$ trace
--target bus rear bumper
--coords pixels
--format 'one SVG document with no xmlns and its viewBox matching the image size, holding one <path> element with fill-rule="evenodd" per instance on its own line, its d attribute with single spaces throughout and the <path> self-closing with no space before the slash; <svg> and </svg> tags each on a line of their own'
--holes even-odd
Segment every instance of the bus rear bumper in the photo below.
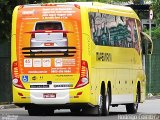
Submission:
<svg viewBox="0 0 160 120">
<path fill-rule="evenodd" d="M 75 89 L 71 89 L 53 90 L 30 90 L 22 89 L 14 87 L 13 90 L 13 102 L 16 104 L 22 103 L 26 104 L 31 103 L 29 104 L 46 105 L 54 105 L 78 103 L 87 103 L 92 104 L 90 99 L 89 86 L 85 86 L 85 87 Z"/>
</svg>

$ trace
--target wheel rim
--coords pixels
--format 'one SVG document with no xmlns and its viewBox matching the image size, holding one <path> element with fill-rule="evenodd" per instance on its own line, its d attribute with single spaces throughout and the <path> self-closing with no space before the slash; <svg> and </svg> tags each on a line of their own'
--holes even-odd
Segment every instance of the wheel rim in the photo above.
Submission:
<svg viewBox="0 0 160 120">
<path fill-rule="evenodd" d="M 136 102 L 134 106 L 135 110 L 139 109 L 138 108 L 138 98 L 139 100 L 138 89 L 137 91 L 136 98 Z"/>
<path fill-rule="evenodd" d="M 107 91 L 106 98 L 106 109 L 109 110 L 109 98 L 108 93 Z"/>
<path fill-rule="evenodd" d="M 99 112 L 101 115 L 102 111 L 102 94 L 100 94 L 100 96 L 99 100 L 100 98 L 99 103 Z"/>
</svg>

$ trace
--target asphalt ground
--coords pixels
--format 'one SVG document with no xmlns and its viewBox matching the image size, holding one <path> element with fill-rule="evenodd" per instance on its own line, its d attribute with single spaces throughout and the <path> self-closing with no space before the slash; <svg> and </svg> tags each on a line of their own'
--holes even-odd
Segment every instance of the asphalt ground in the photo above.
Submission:
<svg viewBox="0 0 160 120">
<path fill-rule="evenodd" d="M 0 103 L 0 109 L 6 109 L 17 108 L 19 107 L 13 104 L 14 103 L 10 103 L 4 102 L 6 103 Z M 146 100 L 149 100 L 160 99 L 160 96 L 154 96 L 150 95 L 152 96 L 148 96 L 147 95 Z"/>
</svg>

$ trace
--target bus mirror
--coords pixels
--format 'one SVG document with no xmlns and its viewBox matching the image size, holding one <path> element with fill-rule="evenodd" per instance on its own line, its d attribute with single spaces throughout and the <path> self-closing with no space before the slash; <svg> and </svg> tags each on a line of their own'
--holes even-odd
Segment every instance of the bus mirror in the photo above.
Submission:
<svg viewBox="0 0 160 120">
<path fill-rule="evenodd" d="M 150 36 L 143 32 L 141 32 L 141 38 L 142 52 L 144 54 L 152 54 L 153 48 L 153 44 L 152 40 Z"/>
</svg>

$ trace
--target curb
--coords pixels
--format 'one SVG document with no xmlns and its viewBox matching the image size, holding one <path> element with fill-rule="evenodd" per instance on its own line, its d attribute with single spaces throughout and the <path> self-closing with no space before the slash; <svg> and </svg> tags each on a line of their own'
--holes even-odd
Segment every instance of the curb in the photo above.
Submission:
<svg viewBox="0 0 160 120">
<path fill-rule="evenodd" d="M 1 104 L 0 106 L 0 110 L 5 109 L 6 109 L 18 108 L 19 107 L 13 104 L 3 104 L 5 105 Z M 160 96 L 148 96 L 147 95 L 146 100 L 149 100 L 160 99 Z"/>
<path fill-rule="evenodd" d="M 19 107 L 13 104 L 7 104 L 5 105 L 0 105 L 0 110 L 5 109 L 17 108 Z"/>
<path fill-rule="evenodd" d="M 160 96 L 158 95 L 152 95 L 151 93 L 146 96 L 146 100 L 149 100 L 160 99 Z"/>
</svg>

